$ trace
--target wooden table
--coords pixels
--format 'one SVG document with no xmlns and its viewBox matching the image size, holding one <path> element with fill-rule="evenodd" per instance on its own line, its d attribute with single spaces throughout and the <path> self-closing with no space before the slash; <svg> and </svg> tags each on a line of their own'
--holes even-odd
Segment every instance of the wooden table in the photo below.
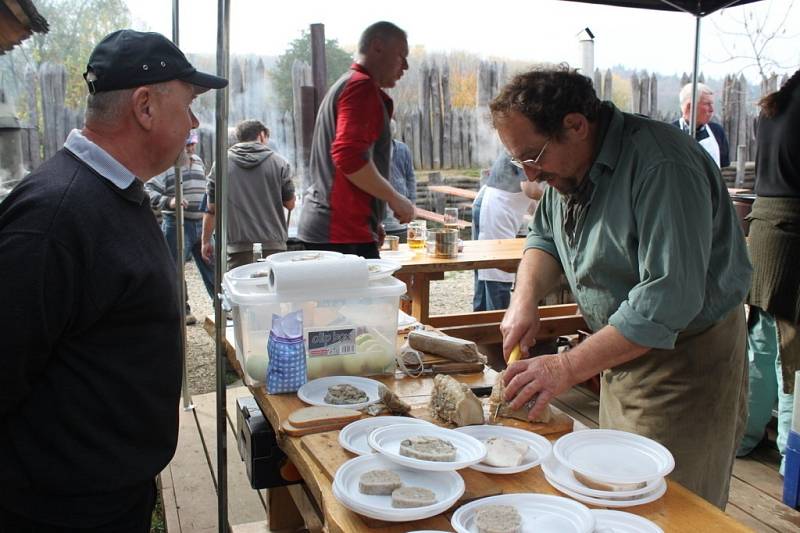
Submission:
<svg viewBox="0 0 800 533">
<path fill-rule="evenodd" d="M 406 283 L 410 302 L 404 310 L 423 324 L 428 324 L 449 334 L 484 344 L 501 342 L 498 326 L 504 314 L 504 310 L 430 316 L 429 311 L 430 281 L 444 279 L 444 272 L 493 268 L 515 272 L 523 254 L 524 239 L 499 239 L 495 240 L 474 240 L 464 241 L 463 251 L 455 259 L 443 259 L 428 255 L 422 249 L 411 259 L 401 262 L 401 268 L 394 275 Z M 540 307 L 542 325 L 538 339 L 546 339 L 572 333 L 579 329 L 587 329 L 584 320 L 578 314 L 575 304 Z M 403 244 L 399 249 L 410 251 L 407 245 Z"/>
<path fill-rule="evenodd" d="M 324 530 L 330 533 L 351 533 L 377 531 L 392 533 L 420 529 L 452 530 L 450 520 L 455 507 L 440 515 L 424 520 L 393 524 L 366 519 L 342 506 L 332 495 L 332 478 L 338 466 L 355 456 L 341 448 L 338 442 L 338 430 L 301 437 L 278 436 L 278 443 L 301 474 L 314 501 L 305 508 L 315 507 L 320 510 Z M 668 482 L 667 492 L 661 499 L 649 504 L 623 509 L 647 518 L 658 524 L 667 532 L 726 532 L 749 531 L 747 528 L 675 482 Z M 506 493 L 525 493 L 560 494 L 547 483 L 540 467 L 513 475 L 488 475 L 467 468 L 459 471 L 465 481 L 466 491 L 462 499 L 492 491 Z M 279 428 L 281 423 L 293 410 L 305 406 L 293 394 L 267 395 L 263 387 L 251 388 L 256 400 L 273 428 Z M 380 380 L 411 403 L 418 403 L 429 394 L 432 378 L 415 379 L 386 377 Z M 493 382 L 495 374 L 490 369 L 483 374 L 453 376 L 461 381 L 473 385 Z M 285 509 L 271 510 L 283 513 Z"/>
</svg>

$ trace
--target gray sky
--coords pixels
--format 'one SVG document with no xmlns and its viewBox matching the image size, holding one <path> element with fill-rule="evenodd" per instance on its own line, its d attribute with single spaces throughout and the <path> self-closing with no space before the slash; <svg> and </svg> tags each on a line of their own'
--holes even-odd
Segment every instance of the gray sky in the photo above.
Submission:
<svg viewBox="0 0 800 533">
<path fill-rule="evenodd" d="M 525 61 L 567 62 L 579 67 L 578 32 L 587 25 L 596 36 L 595 66 L 603 69 L 618 65 L 666 74 L 690 72 L 695 25 L 693 17 L 685 14 L 599 6 L 554 0 L 494 1 L 408 0 L 401 2 L 384 2 L 349 0 L 300 0 L 275 2 L 266 0 L 231 0 L 231 53 L 278 55 L 312 23 L 325 23 L 326 37 L 338 39 L 341 45 L 353 47 L 363 27 L 377 20 L 390 20 L 407 30 L 411 47 L 422 45 L 429 51 L 469 51 L 487 58 L 500 57 Z M 793 72 L 800 64 L 800 3 L 789 0 L 767 0 L 748 6 L 730 8 L 703 19 L 701 34 L 701 69 L 707 76 L 720 77 L 727 73 L 743 71 L 754 82 L 759 75 L 745 60 L 725 61 L 733 54 L 753 57 L 745 38 L 730 34 L 744 32 L 743 20 L 766 21 L 766 30 L 773 31 L 786 14 L 783 38 L 774 40 L 766 49 L 766 55 L 781 64 L 775 70 L 780 74 Z M 188 52 L 213 53 L 216 46 L 217 0 L 182 0 L 180 47 Z M 135 20 L 134 28 L 146 28 L 171 36 L 171 0 L 126 0 Z"/>
</svg>

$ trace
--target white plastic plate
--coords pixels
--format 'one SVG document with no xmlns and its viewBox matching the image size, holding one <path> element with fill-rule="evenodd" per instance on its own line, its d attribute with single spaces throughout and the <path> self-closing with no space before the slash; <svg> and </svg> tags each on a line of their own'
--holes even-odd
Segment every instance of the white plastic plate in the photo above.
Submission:
<svg viewBox="0 0 800 533">
<path fill-rule="evenodd" d="M 653 492 L 647 493 L 643 495 L 631 497 L 624 497 L 616 499 L 606 498 L 596 498 L 584 495 L 570 490 L 562 486 L 546 475 L 545 479 L 557 490 L 570 497 L 581 502 L 599 507 L 622 508 L 631 507 L 653 502 L 661 498 L 667 490 L 667 485 L 664 478 L 657 482 Z"/>
<path fill-rule="evenodd" d="M 451 524 L 457 533 L 478 533 L 475 521 L 475 515 L 478 509 L 486 505 L 507 505 L 515 507 L 522 517 L 522 532 L 551 533 L 590 533 L 594 531 L 595 520 L 588 508 L 581 504 L 572 500 L 558 496 L 541 494 L 509 494 L 484 498 L 470 503 L 459 508 L 454 514 L 451 520 Z"/>
<path fill-rule="evenodd" d="M 614 484 L 641 483 L 665 477 L 672 471 L 675 465 L 673 456 L 664 446 L 648 438 L 624 431 L 600 429 L 589 429 L 570 433 L 560 438 L 553 447 L 553 455 L 565 466 L 597 481 Z"/>
<path fill-rule="evenodd" d="M 395 261 L 384 259 L 367 259 L 368 274 L 370 280 L 382 279 L 392 275 L 395 272 L 401 268 L 401 264 Z"/>
<path fill-rule="evenodd" d="M 540 464 L 550 456 L 552 446 L 546 438 L 537 434 L 517 428 L 494 425 L 476 425 L 456 428 L 455 431 L 462 432 L 475 438 L 484 443 L 489 437 L 499 437 L 522 442 L 528 444 L 528 450 L 521 465 L 513 467 L 493 467 L 481 462 L 469 467 L 482 472 L 497 474 L 513 474 L 530 469 Z"/>
<path fill-rule="evenodd" d="M 454 472 L 436 472 L 416 470 L 402 467 L 389 461 L 383 457 L 372 454 L 358 457 L 344 463 L 336 472 L 333 485 L 334 496 L 347 508 L 362 515 L 377 519 L 396 522 L 424 519 L 442 513 L 453 505 L 464 492 L 465 486 L 462 477 Z M 391 496 L 365 495 L 359 491 L 359 479 L 363 473 L 377 469 L 391 470 L 397 473 L 405 486 L 424 487 L 436 493 L 437 501 L 432 505 L 417 508 L 401 509 L 392 507 Z"/>
<path fill-rule="evenodd" d="M 391 251 L 387 250 L 383 250 L 379 252 L 381 259 L 383 259 L 401 262 L 408 261 L 414 258 L 416 254 L 409 250 L 399 250 Z"/>
<path fill-rule="evenodd" d="M 466 434 L 449 429 L 439 427 L 432 424 L 425 426 L 417 424 L 397 424 L 375 430 L 368 436 L 368 442 L 371 447 L 391 461 L 407 467 L 431 471 L 440 471 L 457 470 L 480 462 L 486 454 L 486 447 L 482 442 Z M 399 450 L 401 441 L 412 436 L 424 436 L 435 437 L 449 441 L 457 448 L 456 460 L 451 462 L 427 461 L 400 455 Z"/>
<path fill-rule="evenodd" d="M 330 376 L 312 380 L 304 384 L 297 392 L 298 398 L 304 402 L 311 405 L 347 408 L 357 410 L 379 401 L 379 390 L 380 382 L 367 378 L 352 376 Z M 368 401 L 356 404 L 345 404 L 339 405 L 326 403 L 324 399 L 327 393 L 329 387 L 340 384 L 349 384 L 362 390 L 368 395 Z"/>
<path fill-rule="evenodd" d="M 339 434 L 339 442 L 342 447 L 347 450 L 358 455 L 365 455 L 374 453 L 374 450 L 369 446 L 368 441 L 369 434 L 377 428 L 384 427 L 394 424 L 424 424 L 431 425 L 431 423 L 426 421 L 409 417 L 397 416 L 378 416 L 363 419 L 350 423 L 341 430 Z"/>
<path fill-rule="evenodd" d="M 542 463 L 542 468 L 545 475 L 563 487 L 586 496 L 604 499 L 616 499 L 630 497 L 635 497 L 653 492 L 657 487 L 662 478 L 655 480 L 648 481 L 646 486 L 639 489 L 623 491 L 606 491 L 594 489 L 586 486 L 576 479 L 572 470 L 560 463 L 552 454 L 549 458 Z"/>
<path fill-rule="evenodd" d="M 651 521 L 647 519 L 631 513 L 609 510 L 595 509 L 590 511 L 594 516 L 596 520 L 595 533 L 664 533 L 660 527 Z"/>
</svg>

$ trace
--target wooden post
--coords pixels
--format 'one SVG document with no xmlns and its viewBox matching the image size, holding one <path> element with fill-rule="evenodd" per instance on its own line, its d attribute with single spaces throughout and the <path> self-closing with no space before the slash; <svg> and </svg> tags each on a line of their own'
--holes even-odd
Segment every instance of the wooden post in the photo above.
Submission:
<svg viewBox="0 0 800 533">
<path fill-rule="evenodd" d="M 295 59 L 292 66 L 293 117 L 294 133 L 294 159 L 293 164 L 299 176 L 307 176 L 303 155 L 303 142 L 304 134 L 303 130 L 302 91 L 302 86 L 310 86 L 313 82 L 311 76 L 311 68 L 304 62 Z M 302 189 L 305 190 L 310 184 L 302 180 Z"/>
<path fill-rule="evenodd" d="M 599 68 L 595 68 L 593 75 L 593 83 L 596 93 L 597 97 L 602 100 L 605 99 L 602 90 L 603 90 L 602 81 L 602 74 Z"/>
<path fill-rule="evenodd" d="M 428 169 L 432 168 L 432 137 L 430 117 L 431 108 L 430 79 L 430 69 L 427 62 L 423 61 L 420 70 L 419 90 L 421 118 L 420 142 L 421 152 L 421 162 L 422 168 Z"/>
<path fill-rule="evenodd" d="M 45 62 L 40 69 L 40 75 L 42 112 L 44 128 L 44 159 L 51 158 L 62 145 L 65 138 L 64 132 L 65 126 L 63 116 L 66 75 L 63 65 L 57 65 Z"/>
<path fill-rule="evenodd" d="M 463 168 L 465 167 L 463 159 L 462 128 L 462 117 L 463 113 L 462 110 L 453 110 L 452 123 L 453 162 L 454 167 L 459 168 Z"/>
<path fill-rule="evenodd" d="M 650 107 L 650 112 L 649 116 L 655 118 L 658 113 L 658 83 L 656 73 L 652 73 L 650 79 L 650 93 L 649 97 Z"/>
<path fill-rule="evenodd" d="M 741 188 L 744 186 L 745 170 L 745 165 L 747 158 L 747 148 L 744 144 L 737 145 L 737 156 L 736 167 L 735 188 Z"/>
<path fill-rule="evenodd" d="M 442 156 L 442 168 L 450 169 L 454 167 L 452 154 L 453 150 L 452 141 L 453 115 L 452 105 L 449 84 L 449 74 L 450 72 L 449 63 L 446 59 L 441 68 L 441 85 L 443 108 Z"/>
<path fill-rule="evenodd" d="M 320 104 L 327 90 L 327 69 L 325 51 L 325 33 L 323 24 L 317 23 L 310 26 L 311 32 L 312 70 L 313 85 L 316 90 L 314 113 L 315 118 Z"/>
<path fill-rule="evenodd" d="M 639 113 L 641 108 L 641 97 L 640 99 L 641 92 L 641 88 L 638 75 L 634 71 L 631 76 L 630 82 L 632 91 L 631 100 L 631 112 L 635 113 Z"/>
<path fill-rule="evenodd" d="M 38 77 L 37 73 L 34 69 L 30 69 L 26 77 L 29 81 L 26 85 L 27 94 L 28 124 L 29 129 L 26 133 L 29 141 L 28 144 L 29 148 L 26 154 L 26 160 L 27 168 L 32 171 L 41 164 L 41 143 L 38 105 L 37 85 Z"/>
<path fill-rule="evenodd" d="M 423 168 L 422 158 L 421 157 L 422 153 L 421 140 L 421 122 L 422 124 L 421 112 L 419 108 L 412 110 L 410 117 L 411 128 L 412 132 L 412 144 L 408 144 L 411 147 L 414 167 L 417 169 Z"/>
<path fill-rule="evenodd" d="M 315 119 L 316 94 L 315 87 L 309 86 L 301 87 L 302 145 L 302 165 L 305 180 L 310 182 L 310 178 L 307 174 L 310 156 Z"/>
<path fill-rule="evenodd" d="M 607 69 L 604 76 L 603 83 L 603 99 L 610 101 L 613 99 L 613 75 L 611 69 Z"/>
<path fill-rule="evenodd" d="M 439 71 L 437 66 L 433 63 L 430 73 L 431 107 L 431 121 L 432 127 L 431 131 L 432 145 L 432 168 L 437 170 L 441 168 L 442 156 L 442 109 L 441 92 L 439 82 Z"/>
</svg>

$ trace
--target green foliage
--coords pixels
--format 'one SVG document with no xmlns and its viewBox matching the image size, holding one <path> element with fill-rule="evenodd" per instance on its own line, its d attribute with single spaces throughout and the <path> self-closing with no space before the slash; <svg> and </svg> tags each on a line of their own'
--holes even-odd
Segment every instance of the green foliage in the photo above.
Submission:
<svg viewBox="0 0 800 533">
<path fill-rule="evenodd" d="M 311 64 L 311 33 L 305 30 L 301 32 L 301 36 L 290 43 L 288 48 L 278 59 L 276 64 L 270 72 L 274 87 L 277 94 L 278 105 L 281 110 L 292 110 L 292 65 L 296 59 Z M 352 63 L 352 55 L 339 46 L 338 41 L 334 39 L 327 39 L 325 45 L 325 53 L 327 69 L 327 82 L 328 88 L 333 83 L 346 71 Z"/>
<path fill-rule="evenodd" d="M 34 34 L 23 46 L 29 62 L 36 68 L 44 62 L 50 62 L 64 65 L 67 73 L 66 96 L 66 105 L 70 107 L 79 107 L 85 97 L 86 92 L 82 76 L 89 56 L 93 48 L 104 36 L 113 31 L 131 26 L 131 15 L 124 0 L 36 0 L 37 9 L 49 23 L 50 31 L 46 34 Z"/>
</svg>

